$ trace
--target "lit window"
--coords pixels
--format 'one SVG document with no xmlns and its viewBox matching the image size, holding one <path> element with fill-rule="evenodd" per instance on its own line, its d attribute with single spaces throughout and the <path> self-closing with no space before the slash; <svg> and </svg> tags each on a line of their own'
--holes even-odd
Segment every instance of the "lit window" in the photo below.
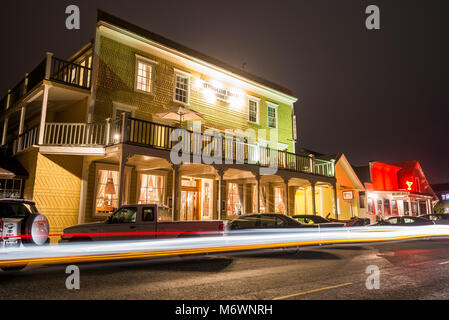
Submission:
<svg viewBox="0 0 449 320">
<path fill-rule="evenodd" d="M 96 204 L 96 213 L 99 214 L 105 213 L 106 214 L 110 214 L 118 208 L 118 200 L 119 178 L 119 171 L 103 170 L 98 170 L 97 175 L 97 181 Z"/>
<path fill-rule="evenodd" d="M 178 102 L 188 104 L 189 102 L 189 76 L 182 74 L 176 73 L 175 76 L 175 83 L 174 100 Z"/>
<path fill-rule="evenodd" d="M 136 89 L 140 91 L 147 92 L 152 92 L 153 65 L 150 63 L 140 59 L 137 59 L 136 74 Z"/>
<path fill-rule="evenodd" d="M 446 194 L 446 200 L 449 200 L 449 194 Z"/>
<path fill-rule="evenodd" d="M 442 200 L 446 200 L 446 195 L 444 194 L 441 195 L 442 199 Z"/>
<path fill-rule="evenodd" d="M 249 121 L 251 122 L 256 123 L 260 122 L 258 120 L 258 112 L 259 106 L 258 108 L 259 102 L 253 99 L 249 99 L 248 101 L 249 115 L 248 113 Z"/>
<path fill-rule="evenodd" d="M 156 175 L 140 174 L 140 189 L 138 203 L 141 204 L 157 204 L 161 205 L 164 204 L 164 200 L 165 182 L 164 176 Z"/>
<path fill-rule="evenodd" d="M 267 119 L 268 127 L 271 128 L 277 128 L 277 106 L 275 105 L 269 104 L 267 107 Z"/>
</svg>

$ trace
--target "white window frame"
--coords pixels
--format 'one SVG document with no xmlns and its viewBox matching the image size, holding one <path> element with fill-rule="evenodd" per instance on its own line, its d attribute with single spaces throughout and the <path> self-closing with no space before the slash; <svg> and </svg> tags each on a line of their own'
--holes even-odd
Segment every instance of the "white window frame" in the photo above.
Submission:
<svg viewBox="0 0 449 320">
<path fill-rule="evenodd" d="M 255 97 L 253 96 L 247 95 L 248 116 L 248 122 L 251 123 L 256 124 L 260 124 L 260 98 Z M 256 102 L 257 106 L 256 118 L 256 122 L 250 120 L 250 101 Z"/>
<path fill-rule="evenodd" d="M 135 59 L 136 57 L 135 64 L 134 87 L 134 91 L 147 94 L 153 94 L 154 90 L 155 65 L 159 64 L 155 61 L 140 55 L 136 54 L 135 55 Z M 138 63 L 141 62 L 151 65 L 151 76 L 150 87 L 150 91 L 145 91 L 137 88 L 138 68 Z"/>
<path fill-rule="evenodd" d="M 191 79 L 192 75 L 190 73 L 174 68 L 174 76 L 173 95 L 173 101 L 177 103 L 184 104 L 182 105 L 190 106 L 190 99 L 191 83 Z M 187 97 L 187 102 L 180 101 L 176 99 L 176 77 L 178 76 L 186 78 L 187 78 L 188 82 Z"/>
<path fill-rule="evenodd" d="M 137 108 L 137 107 L 130 105 L 114 101 L 113 102 L 113 107 L 112 116 L 112 120 L 115 120 L 117 117 L 117 110 L 125 111 L 126 112 L 130 112 L 132 117 L 135 117 L 135 111 Z"/>
<path fill-rule="evenodd" d="M 164 188 L 162 196 L 164 205 L 168 205 L 168 197 L 167 193 L 168 189 L 168 171 L 158 170 L 137 169 L 137 184 L 135 198 L 137 203 L 139 200 L 140 191 L 141 187 L 140 182 L 140 175 L 142 174 L 158 176 L 162 176 L 164 180 L 164 184 L 165 188 Z"/>
<path fill-rule="evenodd" d="M 100 217 L 104 218 L 107 214 L 97 214 L 96 211 L 96 202 L 98 183 L 98 178 L 97 180 L 99 170 L 120 171 L 120 169 L 119 165 L 103 163 L 95 163 L 95 174 L 94 176 L 95 182 L 93 198 L 92 209 L 92 217 L 96 218 Z M 130 195 L 131 183 L 131 178 L 132 168 L 128 166 L 125 166 L 125 174 L 127 177 L 127 187 L 125 184 L 125 188 L 127 188 L 127 193 L 128 199 L 124 198 L 123 197 L 124 203 L 121 205 L 126 205 L 129 200 Z M 122 192 L 122 191 L 119 190 L 119 192 Z"/>
<path fill-rule="evenodd" d="M 278 127 L 278 121 L 279 117 L 278 110 L 278 104 L 273 103 L 268 101 L 266 101 L 267 109 L 267 127 L 273 129 L 277 129 Z M 275 128 L 269 126 L 269 111 L 268 113 L 269 108 L 274 108 L 276 113 L 276 127 L 273 127 Z"/>
</svg>

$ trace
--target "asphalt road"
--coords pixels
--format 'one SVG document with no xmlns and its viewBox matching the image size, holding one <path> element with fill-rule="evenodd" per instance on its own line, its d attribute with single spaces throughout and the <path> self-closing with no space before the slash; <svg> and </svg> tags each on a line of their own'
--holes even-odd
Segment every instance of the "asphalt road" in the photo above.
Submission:
<svg viewBox="0 0 449 320">
<path fill-rule="evenodd" d="M 449 299 L 449 240 L 428 240 L 424 241 L 403 242 L 369 246 L 330 248 L 309 248 L 296 252 L 292 250 L 275 250 L 227 255 L 216 255 L 198 259 L 174 258 L 162 260 L 146 260 L 79 264 L 80 272 L 80 290 L 68 290 L 64 284 L 68 275 L 65 272 L 66 265 L 30 266 L 19 272 L 0 272 L 0 297 L 10 299 L 192 299 L 228 299 L 232 300 L 251 299 L 275 299 L 279 300 L 290 299 Z M 377 266 L 380 272 L 379 289 L 367 290 L 366 283 L 368 275 L 365 270 L 371 265 Z"/>
</svg>

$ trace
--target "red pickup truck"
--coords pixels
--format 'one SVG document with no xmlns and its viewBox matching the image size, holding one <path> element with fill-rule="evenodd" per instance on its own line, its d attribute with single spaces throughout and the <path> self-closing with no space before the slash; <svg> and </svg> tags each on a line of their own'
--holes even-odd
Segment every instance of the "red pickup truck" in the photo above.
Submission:
<svg viewBox="0 0 449 320">
<path fill-rule="evenodd" d="M 121 207 L 102 222 L 82 224 L 74 226 L 64 229 L 62 237 L 60 242 L 91 241 L 110 240 L 128 240 L 166 238 L 191 237 L 196 236 L 219 236 L 223 234 L 224 230 L 224 224 L 222 220 L 200 221 L 172 221 L 171 211 L 168 207 L 151 204 L 140 204 L 138 205 L 126 205 Z"/>
</svg>

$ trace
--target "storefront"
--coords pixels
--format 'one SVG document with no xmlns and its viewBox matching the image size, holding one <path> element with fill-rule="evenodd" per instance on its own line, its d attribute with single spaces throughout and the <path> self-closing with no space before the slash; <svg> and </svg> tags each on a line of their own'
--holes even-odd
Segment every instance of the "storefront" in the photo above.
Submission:
<svg viewBox="0 0 449 320">
<path fill-rule="evenodd" d="M 371 181 L 365 183 L 367 188 L 367 198 L 368 214 L 382 217 L 405 215 L 411 215 L 416 216 L 431 213 L 436 196 L 427 181 L 417 160 L 393 164 L 389 164 L 377 162 L 370 163 Z"/>
</svg>

